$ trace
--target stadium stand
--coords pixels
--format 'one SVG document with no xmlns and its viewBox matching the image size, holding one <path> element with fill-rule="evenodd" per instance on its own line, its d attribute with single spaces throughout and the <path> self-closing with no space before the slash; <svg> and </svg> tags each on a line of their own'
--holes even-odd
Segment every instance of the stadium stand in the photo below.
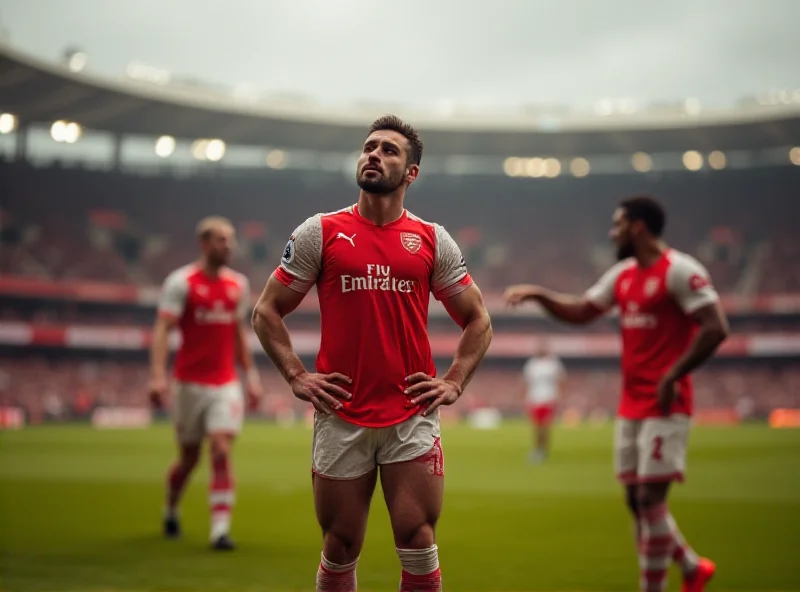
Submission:
<svg viewBox="0 0 800 592">
<path fill-rule="evenodd" d="M 373 112 L 302 113 L 297 108 L 260 103 L 243 105 L 217 92 L 102 80 L 42 63 L 0 45 L 0 75 L 4 81 L 0 107 L 13 113 L 17 130 L 0 141 L 0 297 L 0 407 L 20 407 L 30 422 L 86 418 L 96 407 L 145 406 L 146 348 L 160 282 L 169 271 L 195 258 L 194 224 L 209 213 L 227 215 L 238 227 L 241 249 L 235 264 L 257 291 L 273 270 L 289 234 L 307 215 L 340 208 L 356 200 L 351 162 Z M 548 130 L 539 117 L 439 119 L 419 113 L 408 117 L 421 127 L 426 146 L 422 180 L 410 190 L 408 207 L 418 215 L 444 224 L 459 242 L 493 313 L 496 338 L 489 356 L 454 414 L 489 405 L 509 414 L 521 411 L 519 369 L 538 335 L 555 335 L 571 374 L 562 418 L 602 416 L 612 412 L 619 387 L 613 318 L 577 331 L 546 321 L 535 309 L 511 315 L 498 298 L 507 284 L 531 280 L 564 291 L 583 291 L 614 259 L 606 237 L 611 213 L 621 196 L 644 193 L 660 196 L 670 213 L 667 237 L 673 245 L 694 255 L 709 268 L 730 315 L 735 335 L 714 363 L 698 375 L 698 407 L 760 418 L 776 407 L 800 407 L 800 234 L 799 167 L 800 115 L 796 108 L 775 105 L 690 115 L 680 110 L 663 110 L 651 116 L 547 119 Z M 269 394 L 261 414 L 270 418 L 306 412 L 260 356 L 260 366 Z M 303 357 L 311 363 L 319 320 L 313 294 L 290 320 L 290 329 L 303 339 Z M 438 363 L 444 364 L 451 351 L 455 329 L 436 304 L 430 322 Z M 222 138 L 230 151 L 219 163 L 192 156 L 196 138 Z M 55 120 L 81 123 L 86 137 L 73 145 L 51 141 Z M 160 159 L 153 151 L 157 135 L 173 135 L 184 155 Z M 530 173 L 548 157 L 557 159 L 554 176 Z M 588 177 L 570 170 L 577 157 L 589 159 Z M 685 159 L 690 150 L 700 151 L 700 170 L 692 170 Z M 236 147 L 253 149 L 254 161 L 236 159 Z M 711 151 L 726 151 L 722 166 L 711 166 Z"/>
</svg>

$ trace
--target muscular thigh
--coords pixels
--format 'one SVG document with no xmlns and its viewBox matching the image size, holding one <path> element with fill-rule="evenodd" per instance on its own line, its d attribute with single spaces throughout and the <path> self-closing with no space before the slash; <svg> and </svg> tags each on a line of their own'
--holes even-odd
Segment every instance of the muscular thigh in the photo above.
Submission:
<svg viewBox="0 0 800 592">
<path fill-rule="evenodd" d="M 331 535 L 348 547 L 359 549 L 363 543 L 371 499 L 376 484 L 377 469 L 353 479 L 330 479 L 317 474 L 312 475 L 315 510 L 320 527 L 325 535 Z"/>
<path fill-rule="evenodd" d="M 443 458 L 438 438 L 431 450 L 414 460 L 381 465 L 381 482 L 397 546 L 411 548 L 423 548 L 433 543 L 435 525 L 441 513 L 444 489 Z"/>
</svg>

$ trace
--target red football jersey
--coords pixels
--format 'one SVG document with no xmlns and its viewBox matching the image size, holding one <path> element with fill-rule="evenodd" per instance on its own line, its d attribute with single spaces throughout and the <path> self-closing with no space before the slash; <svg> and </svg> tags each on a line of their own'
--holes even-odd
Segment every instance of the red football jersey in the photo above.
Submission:
<svg viewBox="0 0 800 592">
<path fill-rule="evenodd" d="M 354 396 L 337 414 L 343 419 L 361 426 L 384 427 L 404 421 L 419 411 L 419 407 L 408 408 L 405 378 L 420 371 L 434 376 L 436 371 L 427 334 L 428 311 L 431 293 L 440 300 L 454 296 L 473 284 L 459 248 L 442 226 L 425 222 L 405 211 L 397 221 L 379 227 L 360 215 L 355 205 L 337 212 L 313 216 L 296 229 L 286 247 L 275 277 L 289 288 L 305 293 L 316 283 L 320 303 L 321 325 L 321 343 L 316 366 L 319 373 L 340 372 L 354 380 L 349 388 Z"/>
<path fill-rule="evenodd" d="M 226 268 L 221 270 L 216 278 L 209 277 L 199 265 L 191 264 L 173 272 L 165 280 L 159 306 L 159 314 L 177 318 L 182 341 L 175 358 L 174 375 L 178 381 L 213 386 L 229 383 L 237 379 L 235 360 L 236 348 L 236 336 L 239 324 L 248 315 L 250 294 L 249 283 L 243 275 Z"/>
<path fill-rule="evenodd" d="M 718 296 L 712 285 L 707 272 L 699 262 L 683 253 L 668 248 L 653 266 L 642 269 L 634 258 L 622 261 L 610 269 L 587 293 L 589 300 L 603 311 L 618 305 L 622 340 L 622 394 L 618 411 L 619 416 L 630 419 L 640 419 L 662 415 L 657 403 L 657 386 L 666 373 L 688 349 L 695 335 L 697 327 L 690 315 L 698 309 L 718 301 Z M 679 394 L 670 412 L 692 415 L 693 393 L 691 377 L 687 376 L 680 380 L 678 387 Z"/>
</svg>

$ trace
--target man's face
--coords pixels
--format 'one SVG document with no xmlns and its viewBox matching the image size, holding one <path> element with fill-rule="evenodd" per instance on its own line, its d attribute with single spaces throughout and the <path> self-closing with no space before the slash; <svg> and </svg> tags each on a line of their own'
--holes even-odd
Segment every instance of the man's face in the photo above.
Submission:
<svg viewBox="0 0 800 592">
<path fill-rule="evenodd" d="M 201 241 L 201 247 L 209 263 L 216 266 L 224 266 L 228 264 L 232 257 L 236 244 L 235 230 L 229 225 L 220 225 L 213 228 L 207 238 Z"/>
<path fill-rule="evenodd" d="M 385 195 L 395 191 L 405 183 L 409 184 L 415 180 L 418 174 L 419 166 L 407 163 L 408 155 L 408 140 L 399 133 L 389 130 L 381 130 L 370 135 L 365 142 L 357 164 L 356 178 L 358 186 L 366 192 L 381 195 Z"/>
<path fill-rule="evenodd" d="M 635 254 L 633 243 L 633 230 L 631 222 L 627 218 L 624 209 L 619 208 L 614 211 L 612 221 L 612 225 L 609 236 L 616 248 L 617 257 L 620 261 L 631 257 Z"/>
</svg>

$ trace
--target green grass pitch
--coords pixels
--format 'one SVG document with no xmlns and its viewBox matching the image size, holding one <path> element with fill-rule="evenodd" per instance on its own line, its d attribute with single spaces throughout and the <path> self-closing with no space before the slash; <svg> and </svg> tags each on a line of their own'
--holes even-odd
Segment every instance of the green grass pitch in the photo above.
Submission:
<svg viewBox="0 0 800 592">
<path fill-rule="evenodd" d="M 169 428 L 163 425 L 140 431 L 99 431 L 83 426 L 29 428 L 0 434 L 0 589 L 8 591 L 203 591 L 312 590 L 322 540 L 313 515 L 309 465 L 310 429 L 250 424 L 238 444 L 233 461 L 238 482 L 238 502 L 234 517 L 234 535 L 241 548 L 233 554 L 218 555 L 207 550 L 206 462 L 191 482 L 183 508 L 184 539 L 166 542 L 160 536 L 164 473 L 173 453 Z M 637 574 L 630 524 L 611 470 L 611 428 L 589 427 L 557 430 L 553 458 L 544 466 L 528 466 L 525 461 L 529 437 L 527 425 L 512 422 L 495 431 L 477 431 L 461 426 L 445 427 L 446 500 L 438 534 L 445 590 L 574 591 L 635 590 Z M 720 571 L 710 590 L 800 591 L 800 431 L 775 431 L 760 425 L 734 428 L 696 428 L 691 437 L 688 482 L 674 489 L 671 506 L 680 526 L 697 550 L 716 559 Z M 358 575 L 361 590 L 396 590 L 400 574 L 384 504 L 376 497 Z M 671 573 L 670 591 L 680 588 L 677 573 Z"/>
</svg>

